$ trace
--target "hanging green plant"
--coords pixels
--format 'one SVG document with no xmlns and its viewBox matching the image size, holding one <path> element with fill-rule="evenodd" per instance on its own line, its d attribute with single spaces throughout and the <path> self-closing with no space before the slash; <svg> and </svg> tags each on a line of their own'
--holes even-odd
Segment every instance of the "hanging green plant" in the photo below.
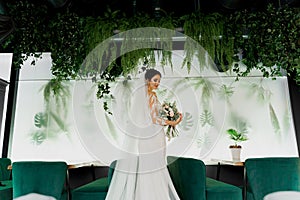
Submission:
<svg viewBox="0 0 300 200">
<path fill-rule="evenodd" d="M 242 49 L 244 53 L 241 60 L 246 66 L 245 70 L 241 69 L 239 65 L 234 65 L 232 69 L 238 76 L 246 76 L 254 69 L 261 71 L 265 77 L 273 77 L 280 76 L 283 68 L 300 86 L 300 41 L 299 37 L 300 27 L 300 19 L 299 8 L 283 7 L 277 8 L 270 4 L 266 10 L 255 11 L 251 10 L 239 10 L 230 14 L 212 13 L 203 13 L 199 11 L 177 18 L 172 15 L 162 11 L 158 16 L 154 17 L 144 13 L 137 13 L 130 17 L 119 11 L 114 11 L 108 8 L 103 16 L 93 17 L 82 17 L 69 10 L 53 12 L 46 5 L 38 5 L 29 0 L 7 2 L 8 12 L 14 23 L 15 29 L 1 44 L 4 50 L 14 53 L 14 65 L 19 68 L 32 54 L 36 57 L 31 64 L 35 64 L 36 60 L 40 58 L 40 52 L 51 52 L 51 57 L 53 62 L 52 71 L 55 81 L 61 81 L 67 79 L 74 79 L 78 77 L 92 77 L 96 83 L 99 74 L 106 80 L 114 81 L 113 77 L 130 73 L 141 62 L 146 61 L 149 66 L 159 65 L 172 67 L 172 39 L 174 33 L 160 34 L 164 31 L 142 31 L 134 36 L 144 38 L 152 47 L 144 47 L 132 48 L 133 38 L 125 32 L 133 29 L 151 27 L 164 28 L 170 30 L 174 30 L 179 27 L 183 27 L 184 34 L 188 36 L 184 44 L 185 56 L 182 64 L 190 71 L 192 58 L 196 55 L 201 55 L 198 59 L 201 70 L 205 65 L 205 56 L 209 55 L 214 60 L 220 71 L 225 71 L 231 67 L 237 53 Z M 93 51 L 97 46 L 110 37 L 114 38 L 108 43 L 95 51 Z M 202 51 L 207 51 L 208 54 L 201 53 L 195 54 L 199 50 L 199 43 L 203 47 Z M 154 55 L 154 49 L 159 53 L 159 60 Z M 117 58 L 121 55 L 120 59 L 117 64 Z M 108 94 L 109 88 L 103 94 Z M 103 97 L 100 90 L 99 97 Z M 91 59 L 85 60 L 88 55 Z"/>
<path fill-rule="evenodd" d="M 86 54 L 86 47 L 84 43 L 84 20 L 79 18 L 80 17 L 66 9 L 66 11 L 62 13 L 57 13 L 49 23 L 48 28 L 48 34 L 50 34 L 49 39 L 52 41 L 49 41 L 49 51 L 51 52 L 52 64 L 51 70 L 53 75 L 57 80 L 61 80 L 76 79 L 81 65 Z"/>
<path fill-rule="evenodd" d="M 40 57 L 40 52 L 46 52 L 49 50 L 47 47 L 49 37 L 47 28 L 48 20 L 49 18 L 45 17 L 48 15 L 48 10 L 45 5 L 37 6 L 31 2 L 24 0 L 26 1 L 18 1 L 13 4 L 8 4 L 8 12 L 12 19 L 14 23 L 15 27 L 14 32 L 11 33 L 3 43 L 4 49 L 9 49 L 17 57 L 13 60 L 15 67 L 20 67 L 28 58 L 30 56 Z"/>
<path fill-rule="evenodd" d="M 119 11 L 112 11 L 108 8 L 107 12 L 103 15 L 96 18 L 92 17 L 87 17 L 85 20 L 84 33 L 85 37 L 86 53 L 85 55 L 88 55 L 88 59 L 84 60 L 82 71 L 81 70 L 80 75 L 85 76 L 95 77 L 99 74 L 102 74 L 106 67 L 104 65 L 109 58 L 116 55 L 117 50 L 115 41 L 113 40 L 103 43 L 103 41 L 113 36 L 113 31 L 117 29 L 116 19 L 119 15 Z M 95 49 L 101 42 L 103 47 Z"/>
<path fill-rule="evenodd" d="M 296 83 L 300 84 L 300 78 L 298 70 L 300 66 L 299 60 L 300 52 L 300 43 L 299 39 L 300 25 L 300 19 L 299 8 L 293 8 L 285 6 L 277 9 L 274 5 L 270 4 L 266 10 L 260 11 L 254 11 L 244 10 L 235 12 L 231 17 L 230 23 L 236 25 L 231 29 L 234 31 L 235 39 L 235 48 L 240 48 L 244 50 L 245 54 L 242 61 L 246 64 L 247 68 L 245 71 L 241 71 L 237 65 L 233 70 L 240 76 L 246 76 L 254 69 L 260 70 L 263 74 L 264 77 L 274 77 L 282 75 L 282 69 L 287 71 L 288 75 L 292 75 Z M 243 35 L 248 37 L 244 39 Z"/>
<path fill-rule="evenodd" d="M 200 50 L 195 46 L 194 41 L 198 42 L 207 52 L 210 57 L 217 63 L 221 66 L 224 72 L 226 67 L 232 63 L 233 59 L 233 55 L 235 54 L 233 45 L 234 41 L 232 36 L 227 34 L 231 32 L 225 30 L 225 26 L 227 18 L 218 13 L 205 14 L 198 12 L 181 17 L 184 22 L 184 27 L 183 25 L 184 33 L 189 37 L 185 43 L 185 48 L 184 46 L 186 56 L 184 60 L 183 65 L 187 65 L 188 69 L 190 69 L 191 61 L 194 55 L 198 55 L 198 59 L 200 64 L 200 69 L 203 69 L 205 65 L 206 55 L 202 53 L 196 54 L 196 52 Z"/>
</svg>

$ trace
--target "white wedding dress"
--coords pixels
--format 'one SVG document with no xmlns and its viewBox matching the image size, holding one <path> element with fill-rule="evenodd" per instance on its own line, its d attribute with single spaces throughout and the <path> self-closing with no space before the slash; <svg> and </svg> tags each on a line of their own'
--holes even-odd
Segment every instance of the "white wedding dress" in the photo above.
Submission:
<svg viewBox="0 0 300 200">
<path fill-rule="evenodd" d="M 106 198 L 106 200 L 179 200 L 179 198 L 174 187 L 167 168 L 166 155 L 166 137 L 164 131 L 163 121 L 158 117 L 158 110 L 161 109 L 161 105 L 155 95 L 147 96 L 145 81 L 140 82 L 141 86 L 134 93 L 131 98 L 133 98 L 131 105 L 135 108 L 128 112 L 133 116 L 127 116 L 130 122 L 126 121 L 126 138 L 122 148 L 125 148 L 126 156 L 122 159 L 118 160 L 115 169 Z M 149 104 L 149 98 L 153 104 L 151 110 Z"/>
</svg>

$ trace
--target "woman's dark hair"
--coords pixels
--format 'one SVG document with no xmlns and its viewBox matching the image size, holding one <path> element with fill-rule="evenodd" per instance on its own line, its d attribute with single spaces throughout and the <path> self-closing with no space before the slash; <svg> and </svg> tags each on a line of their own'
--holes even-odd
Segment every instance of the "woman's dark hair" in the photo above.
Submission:
<svg viewBox="0 0 300 200">
<path fill-rule="evenodd" d="M 159 75 L 161 78 L 161 73 L 158 71 L 154 69 L 147 69 L 145 75 L 145 79 L 148 80 L 152 80 L 150 79 L 156 75 Z"/>
</svg>

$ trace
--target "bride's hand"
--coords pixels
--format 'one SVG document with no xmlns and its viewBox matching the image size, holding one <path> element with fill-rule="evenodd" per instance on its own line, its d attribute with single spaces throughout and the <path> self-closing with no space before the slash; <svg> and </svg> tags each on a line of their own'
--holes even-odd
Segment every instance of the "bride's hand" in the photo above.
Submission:
<svg viewBox="0 0 300 200">
<path fill-rule="evenodd" d="M 166 123 L 166 125 L 176 126 L 178 124 L 182 121 L 182 115 L 181 112 L 179 118 L 175 121 L 171 121 L 167 120 Z"/>
<path fill-rule="evenodd" d="M 179 117 L 176 121 L 172 122 L 175 123 L 171 126 L 176 126 L 178 124 L 182 121 L 182 114 L 181 112 Z"/>
<path fill-rule="evenodd" d="M 181 112 L 179 118 L 175 121 L 176 123 L 176 125 L 180 123 L 182 121 L 182 117 L 183 117 Z"/>
</svg>

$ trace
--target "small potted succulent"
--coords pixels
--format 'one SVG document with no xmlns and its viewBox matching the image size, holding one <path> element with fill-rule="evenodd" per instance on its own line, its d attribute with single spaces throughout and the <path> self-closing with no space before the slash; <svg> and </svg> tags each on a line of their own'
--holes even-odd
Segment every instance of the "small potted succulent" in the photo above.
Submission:
<svg viewBox="0 0 300 200">
<path fill-rule="evenodd" d="M 248 140 L 248 137 L 247 137 L 245 132 L 240 132 L 235 129 L 231 128 L 229 129 L 227 129 L 227 134 L 229 135 L 230 139 L 234 141 L 234 144 L 229 146 L 230 150 L 231 148 L 232 160 L 235 161 L 240 161 L 240 157 L 242 146 L 237 143 L 239 143 Z"/>
</svg>

